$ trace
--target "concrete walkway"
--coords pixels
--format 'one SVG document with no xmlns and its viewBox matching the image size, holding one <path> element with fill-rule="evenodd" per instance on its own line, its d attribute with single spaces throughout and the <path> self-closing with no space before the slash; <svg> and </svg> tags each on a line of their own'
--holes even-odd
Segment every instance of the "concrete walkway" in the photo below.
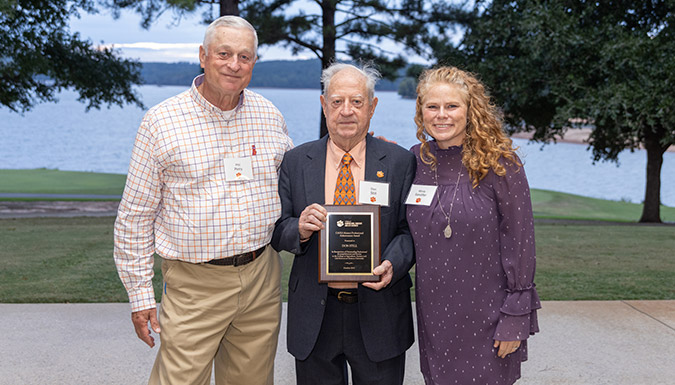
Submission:
<svg viewBox="0 0 675 385">
<path fill-rule="evenodd" d="M 542 332 L 530 339 L 530 360 L 523 364 L 523 377 L 517 385 L 646 385 L 675 384 L 675 301 L 617 301 L 605 302 L 583 301 L 547 301 L 540 312 L 540 327 Z M 142 384 L 146 382 L 157 349 L 150 349 L 136 338 L 131 322 L 128 304 L 0 304 L 0 384 Z M 285 316 L 275 364 L 275 385 L 290 385 L 295 383 L 293 359 L 285 350 Z M 423 384 L 419 369 L 419 357 L 416 344 L 408 352 L 408 365 L 405 383 L 411 385 Z"/>
</svg>

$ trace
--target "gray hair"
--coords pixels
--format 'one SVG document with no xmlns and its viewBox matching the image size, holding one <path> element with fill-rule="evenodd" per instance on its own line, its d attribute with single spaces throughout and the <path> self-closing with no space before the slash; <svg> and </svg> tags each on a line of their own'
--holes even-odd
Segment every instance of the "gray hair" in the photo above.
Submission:
<svg viewBox="0 0 675 385">
<path fill-rule="evenodd" d="M 207 27 L 203 41 L 204 50 L 208 53 L 208 45 L 212 39 L 215 32 L 218 27 L 225 27 L 241 29 L 247 29 L 251 31 L 254 37 L 254 52 L 257 58 L 258 39 L 256 29 L 247 21 L 239 16 L 227 15 L 215 20 Z"/>
<path fill-rule="evenodd" d="M 369 101 L 372 101 L 374 97 L 374 93 L 375 85 L 380 78 L 380 73 L 374 68 L 368 64 L 364 64 L 359 67 L 351 64 L 343 63 L 334 63 L 322 71 L 321 77 L 321 81 L 323 84 L 323 94 L 326 94 L 333 76 L 339 72 L 346 69 L 352 69 L 358 72 L 365 78 Z"/>
</svg>

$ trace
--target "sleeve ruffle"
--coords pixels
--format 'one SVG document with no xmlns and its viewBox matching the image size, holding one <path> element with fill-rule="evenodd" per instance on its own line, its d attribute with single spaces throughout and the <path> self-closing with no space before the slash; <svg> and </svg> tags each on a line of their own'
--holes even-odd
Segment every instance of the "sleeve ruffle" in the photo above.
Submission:
<svg viewBox="0 0 675 385">
<path fill-rule="evenodd" d="M 507 296 L 500 310 L 500 316 L 495 333 L 495 340 L 505 341 L 524 340 L 539 331 L 537 314 L 537 310 L 541 308 L 541 304 L 534 284 L 521 289 L 507 290 Z"/>
<path fill-rule="evenodd" d="M 530 314 L 533 311 L 541 308 L 541 304 L 534 283 L 524 288 L 520 289 L 507 290 L 507 296 L 502 307 L 500 308 L 500 312 L 507 315 L 518 316 Z"/>
</svg>

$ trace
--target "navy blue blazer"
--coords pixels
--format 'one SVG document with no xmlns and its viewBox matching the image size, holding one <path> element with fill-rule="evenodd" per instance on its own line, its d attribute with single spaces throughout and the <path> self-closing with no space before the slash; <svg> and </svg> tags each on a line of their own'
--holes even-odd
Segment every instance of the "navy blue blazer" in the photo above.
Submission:
<svg viewBox="0 0 675 385">
<path fill-rule="evenodd" d="M 390 284 L 378 291 L 359 285 L 358 289 L 361 332 L 369 359 L 378 362 L 395 357 L 405 352 L 414 342 L 410 289 L 413 285 L 408 271 L 415 263 L 413 242 L 406 219 L 405 201 L 416 172 L 416 160 L 413 154 L 397 145 L 380 140 L 368 135 L 366 141 L 365 181 L 389 182 L 389 207 L 381 207 L 381 258 L 392 263 L 394 275 Z M 303 360 L 309 356 L 317 340 L 324 314 L 327 295 L 327 284 L 318 282 L 318 232 L 313 233 L 309 241 L 301 244 L 298 229 L 299 215 L 311 203 L 324 204 L 326 149 L 328 135 L 322 139 L 304 144 L 286 153 L 280 169 L 279 191 L 282 205 L 282 214 L 276 225 L 271 245 L 278 251 L 285 250 L 295 254 L 289 281 L 287 336 L 288 351 L 298 359 Z M 384 177 L 376 176 L 380 170 Z"/>
</svg>

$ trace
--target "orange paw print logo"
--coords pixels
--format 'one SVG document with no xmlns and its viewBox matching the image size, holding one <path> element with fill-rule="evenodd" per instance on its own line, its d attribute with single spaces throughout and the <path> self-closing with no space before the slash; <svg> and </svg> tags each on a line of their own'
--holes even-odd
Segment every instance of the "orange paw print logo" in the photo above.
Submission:
<svg viewBox="0 0 675 385">
<path fill-rule="evenodd" d="M 376 174 L 378 178 L 383 178 L 384 176 L 384 175 L 383 171 L 377 171 L 377 174 Z"/>
<path fill-rule="evenodd" d="M 418 203 L 422 202 L 421 201 L 421 198 L 417 197 L 419 198 L 416 198 L 415 202 Z"/>
<path fill-rule="evenodd" d="M 241 177 L 242 174 L 239 172 L 237 173 L 236 174 L 237 179 L 238 178 Z"/>
<path fill-rule="evenodd" d="M 374 203 L 375 201 L 376 203 L 376 198 L 375 196 L 371 196 L 370 199 L 370 201 Z"/>
</svg>

